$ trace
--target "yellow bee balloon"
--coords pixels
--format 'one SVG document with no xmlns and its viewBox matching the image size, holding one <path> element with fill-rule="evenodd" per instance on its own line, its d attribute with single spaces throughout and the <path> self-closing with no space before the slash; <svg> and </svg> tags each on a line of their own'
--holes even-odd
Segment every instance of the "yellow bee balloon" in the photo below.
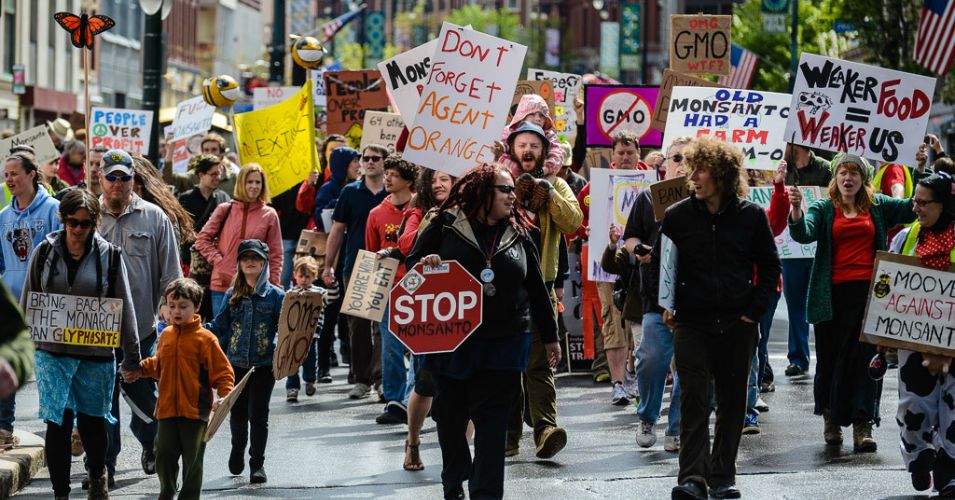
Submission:
<svg viewBox="0 0 955 500">
<path fill-rule="evenodd" d="M 313 37 L 298 37 L 292 45 L 291 52 L 293 60 L 299 65 L 307 69 L 314 69 L 319 67 L 322 63 L 325 53 L 325 51 L 317 39 Z"/>
<path fill-rule="evenodd" d="M 239 85 L 231 76 L 225 75 L 205 79 L 203 83 L 203 99 L 209 104 L 218 108 L 230 108 L 239 97 L 240 93 Z"/>
</svg>

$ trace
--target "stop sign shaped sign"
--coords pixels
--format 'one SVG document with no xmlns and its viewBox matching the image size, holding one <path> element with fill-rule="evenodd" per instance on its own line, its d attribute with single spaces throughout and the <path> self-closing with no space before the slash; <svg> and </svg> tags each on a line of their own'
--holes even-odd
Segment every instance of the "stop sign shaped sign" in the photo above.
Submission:
<svg viewBox="0 0 955 500">
<path fill-rule="evenodd" d="M 468 338 L 481 324 L 483 319 L 482 302 L 482 284 L 455 260 L 448 260 L 433 268 L 424 267 L 420 262 L 392 289 L 390 297 L 389 331 L 413 353 L 418 354 L 452 352 Z"/>
</svg>

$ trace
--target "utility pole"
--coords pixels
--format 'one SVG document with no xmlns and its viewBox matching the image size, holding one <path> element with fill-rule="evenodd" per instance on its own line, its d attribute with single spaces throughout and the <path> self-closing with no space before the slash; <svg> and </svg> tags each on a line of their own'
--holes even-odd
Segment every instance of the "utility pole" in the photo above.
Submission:
<svg viewBox="0 0 955 500">
<path fill-rule="evenodd" d="M 789 88 L 789 92 L 792 93 L 795 84 L 798 67 L 798 14 L 799 0 L 790 0 L 791 6 L 791 62 Z"/>
<path fill-rule="evenodd" d="M 270 57 L 270 71 L 269 82 L 282 85 L 285 79 L 284 62 L 285 53 L 286 33 L 285 21 L 286 15 L 285 0 L 274 0 L 273 7 L 273 16 L 272 35 Z"/>
<path fill-rule="evenodd" d="M 165 58 L 162 36 L 162 15 L 160 10 L 153 14 L 145 16 L 142 48 L 143 58 L 143 98 L 142 105 L 144 110 L 153 111 L 151 134 L 149 144 L 148 158 L 152 164 L 158 166 L 160 129 L 159 122 L 163 76 L 163 62 Z"/>
</svg>

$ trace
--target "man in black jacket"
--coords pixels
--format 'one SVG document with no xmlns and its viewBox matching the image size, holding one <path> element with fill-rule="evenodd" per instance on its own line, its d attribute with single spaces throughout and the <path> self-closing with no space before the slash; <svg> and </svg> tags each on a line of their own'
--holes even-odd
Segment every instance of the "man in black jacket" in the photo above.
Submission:
<svg viewBox="0 0 955 500">
<path fill-rule="evenodd" d="M 675 300 L 673 308 L 675 362 L 681 386 L 681 438 L 679 484 L 672 491 L 673 499 L 706 499 L 708 484 L 714 498 L 740 498 L 740 493 L 735 484 L 735 463 L 745 414 L 748 378 L 758 338 L 758 320 L 763 316 L 780 275 L 780 263 L 767 217 L 762 208 L 741 198 L 746 188 L 742 154 L 738 148 L 708 136 L 694 141 L 683 153 L 692 183 L 691 197 L 670 207 L 662 220 L 661 237 L 653 250 L 659 255 L 665 239 L 671 240 L 676 250 Z M 712 455 L 710 451 L 708 426 L 710 380 L 715 382 L 717 413 Z"/>
</svg>

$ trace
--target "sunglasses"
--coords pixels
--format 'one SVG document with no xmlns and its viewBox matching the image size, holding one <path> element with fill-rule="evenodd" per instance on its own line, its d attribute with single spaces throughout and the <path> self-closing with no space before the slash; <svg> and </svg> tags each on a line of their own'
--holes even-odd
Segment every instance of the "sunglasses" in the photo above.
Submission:
<svg viewBox="0 0 955 500">
<path fill-rule="evenodd" d="M 364 156 L 363 155 L 362 160 L 367 163 L 370 162 L 377 162 L 382 160 L 384 158 L 381 156 Z"/>
<path fill-rule="evenodd" d="M 515 192 L 515 186 L 511 185 L 495 185 L 494 188 L 500 192 L 504 194 L 510 194 L 514 192 Z"/>
<path fill-rule="evenodd" d="M 132 175 L 122 175 L 106 174 L 105 179 L 110 182 L 115 182 L 120 181 L 124 183 L 132 180 Z"/>
<path fill-rule="evenodd" d="M 677 153 L 667 159 L 669 159 L 677 163 L 681 163 L 684 159 L 685 157 L 681 154 Z"/>
<path fill-rule="evenodd" d="M 94 227 L 94 221 L 91 219 L 86 219 L 66 218 L 64 222 L 68 227 L 75 228 L 88 229 Z"/>
</svg>

